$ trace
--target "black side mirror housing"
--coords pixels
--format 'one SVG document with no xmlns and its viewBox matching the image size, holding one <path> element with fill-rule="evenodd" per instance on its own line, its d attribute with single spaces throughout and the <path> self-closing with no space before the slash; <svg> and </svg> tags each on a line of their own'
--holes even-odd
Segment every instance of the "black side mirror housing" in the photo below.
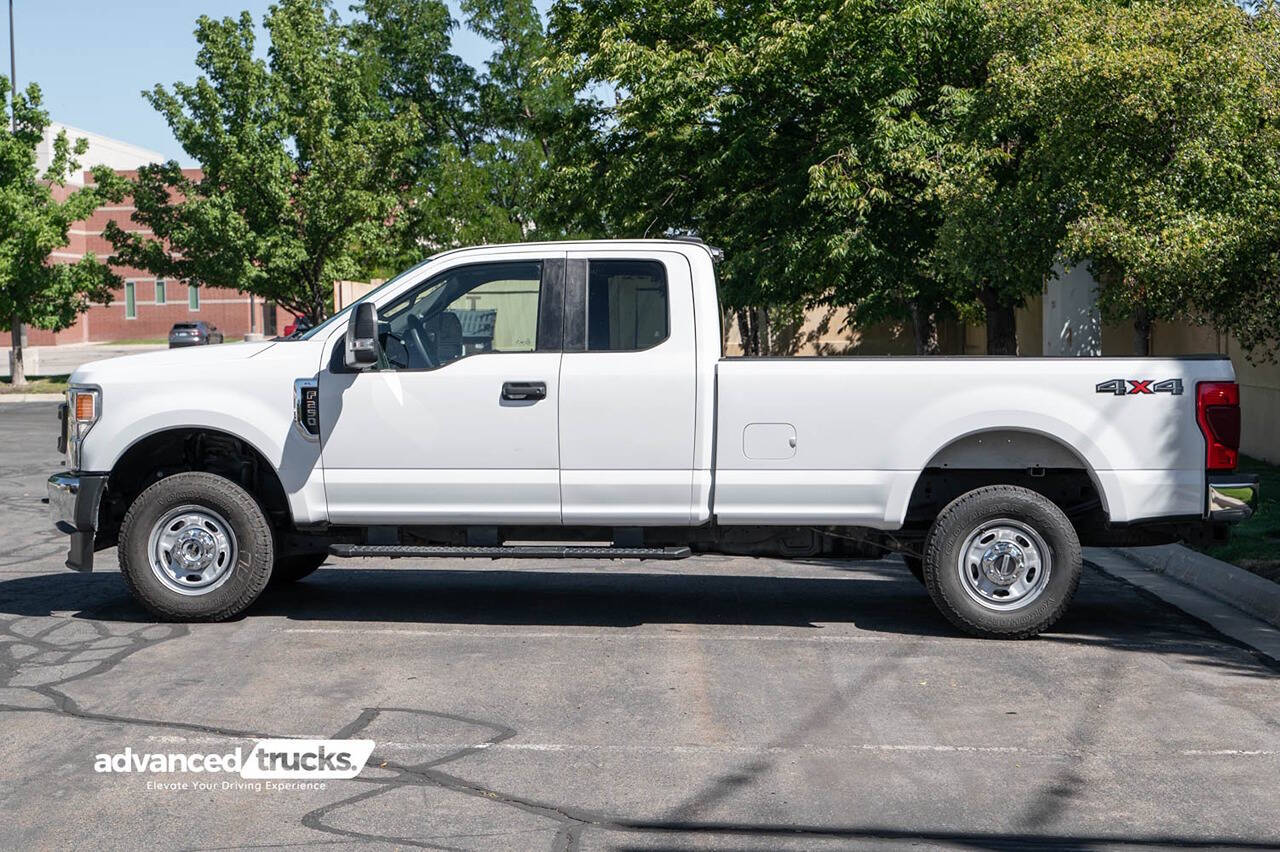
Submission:
<svg viewBox="0 0 1280 852">
<path fill-rule="evenodd" d="M 380 353 L 378 334 L 379 328 L 376 307 L 370 302 L 364 301 L 356 305 L 345 335 L 344 362 L 349 369 L 364 370 L 377 364 Z"/>
</svg>

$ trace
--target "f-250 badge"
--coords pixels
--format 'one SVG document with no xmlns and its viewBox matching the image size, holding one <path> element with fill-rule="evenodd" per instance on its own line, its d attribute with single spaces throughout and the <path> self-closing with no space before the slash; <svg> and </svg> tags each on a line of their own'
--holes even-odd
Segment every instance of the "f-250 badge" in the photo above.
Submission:
<svg viewBox="0 0 1280 852">
<path fill-rule="evenodd" d="M 1111 394 L 1118 396 L 1165 393 L 1173 395 L 1183 395 L 1183 383 L 1181 379 L 1171 379 L 1158 382 L 1150 379 L 1113 379 L 1096 384 L 1096 392 Z"/>
</svg>

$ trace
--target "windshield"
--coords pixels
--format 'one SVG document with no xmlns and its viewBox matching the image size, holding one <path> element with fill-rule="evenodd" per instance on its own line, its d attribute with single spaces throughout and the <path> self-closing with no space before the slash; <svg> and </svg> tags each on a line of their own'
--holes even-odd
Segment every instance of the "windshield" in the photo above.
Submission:
<svg viewBox="0 0 1280 852">
<path fill-rule="evenodd" d="M 327 334 L 334 324 L 340 321 L 359 303 L 374 297 L 383 290 L 395 284 L 429 262 L 433 258 L 428 258 L 381 284 L 343 309 L 301 335 L 291 338 L 295 340 L 308 340 L 321 334 Z"/>
</svg>

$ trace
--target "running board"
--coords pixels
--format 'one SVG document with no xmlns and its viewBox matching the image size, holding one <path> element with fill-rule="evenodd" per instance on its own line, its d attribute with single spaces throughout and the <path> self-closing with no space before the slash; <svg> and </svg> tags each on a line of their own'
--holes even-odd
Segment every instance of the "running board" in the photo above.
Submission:
<svg viewBox="0 0 1280 852">
<path fill-rule="evenodd" d="M 691 551 L 688 546 L 665 547 L 624 547 L 602 546 L 545 545 L 479 546 L 360 545 L 354 544 L 334 544 L 329 547 L 330 555 L 337 557 L 428 558 L 436 557 L 455 558 L 483 558 L 568 559 L 577 558 L 610 559 L 674 560 L 690 557 Z"/>
</svg>

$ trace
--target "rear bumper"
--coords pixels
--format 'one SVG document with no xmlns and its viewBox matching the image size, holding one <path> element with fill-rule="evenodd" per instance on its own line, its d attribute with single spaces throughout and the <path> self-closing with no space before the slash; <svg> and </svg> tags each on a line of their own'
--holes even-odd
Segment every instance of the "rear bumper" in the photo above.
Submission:
<svg viewBox="0 0 1280 852">
<path fill-rule="evenodd" d="M 48 480 L 48 500 L 54 525 L 58 530 L 71 536 L 70 546 L 66 566 L 72 570 L 84 572 L 92 570 L 95 535 L 100 501 L 108 478 L 106 474 L 57 473 Z"/>
<path fill-rule="evenodd" d="M 1208 495 L 1207 516 L 1210 521 L 1235 522 L 1247 520 L 1253 515 L 1257 507 L 1260 488 L 1258 475 L 1222 474 L 1211 474 L 1208 478 Z"/>
</svg>

